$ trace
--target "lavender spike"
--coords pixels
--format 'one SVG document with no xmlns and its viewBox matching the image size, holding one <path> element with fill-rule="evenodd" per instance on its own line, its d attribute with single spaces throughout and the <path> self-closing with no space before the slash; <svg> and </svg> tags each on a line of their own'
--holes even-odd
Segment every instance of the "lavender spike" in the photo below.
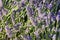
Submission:
<svg viewBox="0 0 60 40">
<path fill-rule="evenodd" d="M 54 34 L 52 38 L 52 40 L 56 40 L 56 34 Z"/>
<path fill-rule="evenodd" d="M 37 26 L 37 20 L 32 17 L 30 17 L 30 20 L 33 26 Z"/>
<path fill-rule="evenodd" d="M 56 16 L 57 23 L 60 19 L 60 9 L 57 13 L 57 18 Z"/>
<path fill-rule="evenodd" d="M 9 25 L 5 26 L 6 33 L 10 39 L 12 36 L 12 32 L 8 26 Z"/>
<path fill-rule="evenodd" d="M 21 24 L 23 23 L 18 23 L 14 25 L 14 27 L 17 31 L 19 28 L 19 26 L 23 25 Z"/>
<path fill-rule="evenodd" d="M 38 29 L 33 33 L 35 34 L 38 39 L 39 37 L 39 33 L 37 33 L 41 30 L 39 29 Z"/>
<path fill-rule="evenodd" d="M 11 14 L 11 19 L 14 26 L 15 22 L 14 12 Z"/>
<path fill-rule="evenodd" d="M 33 16 L 34 13 L 32 8 L 29 6 L 27 8 L 26 6 L 27 14 L 29 17 Z"/>
<path fill-rule="evenodd" d="M 27 40 L 32 40 L 31 36 L 30 35 L 26 35 L 23 37 Z"/>
</svg>

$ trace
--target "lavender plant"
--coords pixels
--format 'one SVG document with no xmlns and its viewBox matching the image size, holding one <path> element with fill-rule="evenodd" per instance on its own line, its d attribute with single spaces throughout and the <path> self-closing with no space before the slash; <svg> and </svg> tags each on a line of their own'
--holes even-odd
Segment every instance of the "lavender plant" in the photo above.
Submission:
<svg viewBox="0 0 60 40">
<path fill-rule="evenodd" d="M 0 0 L 0 40 L 60 40 L 60 0 Z"/>
</svg>

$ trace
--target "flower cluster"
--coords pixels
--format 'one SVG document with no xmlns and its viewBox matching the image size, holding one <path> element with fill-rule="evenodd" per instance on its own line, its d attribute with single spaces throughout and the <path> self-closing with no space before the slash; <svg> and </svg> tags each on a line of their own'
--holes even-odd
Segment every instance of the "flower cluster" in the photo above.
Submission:
<svg viewBox="0 0 60 40">
<path fill-rule="evenodd" d="M 0 36 L 1 34 L 0 39 L 1 40 L 6 40 L 4 39 L 8 40 L 12 39 L 13 40 L 49 40 L 47 39 L 52 40 L 60 40 L 60 0 L 0 0 Z M 4 37 L 1 37 L 2 35 Z"/>
</svg>

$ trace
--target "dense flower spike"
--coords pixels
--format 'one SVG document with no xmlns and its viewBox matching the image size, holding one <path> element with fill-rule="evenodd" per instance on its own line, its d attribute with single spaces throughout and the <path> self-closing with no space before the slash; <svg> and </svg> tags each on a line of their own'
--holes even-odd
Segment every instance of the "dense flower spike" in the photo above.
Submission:
<svg viewBox="0 0 60 40">
<path fill-rule="evenodd" d="M 49 40 L 47 39 L 52 40 L 60 40 L 60 0 L 0 0 L 0 40 Z"/>
</svg>

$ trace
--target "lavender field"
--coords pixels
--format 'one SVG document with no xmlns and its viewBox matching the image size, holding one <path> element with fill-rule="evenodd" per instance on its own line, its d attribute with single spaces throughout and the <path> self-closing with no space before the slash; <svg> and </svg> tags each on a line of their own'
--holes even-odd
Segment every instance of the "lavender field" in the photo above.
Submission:
<svg viewBox="0 0 60 40">
<path fill-rule="evenodd" d="M 60 40 L 60 0 L 0 0 L 0 40 Z"/>
</svg>

